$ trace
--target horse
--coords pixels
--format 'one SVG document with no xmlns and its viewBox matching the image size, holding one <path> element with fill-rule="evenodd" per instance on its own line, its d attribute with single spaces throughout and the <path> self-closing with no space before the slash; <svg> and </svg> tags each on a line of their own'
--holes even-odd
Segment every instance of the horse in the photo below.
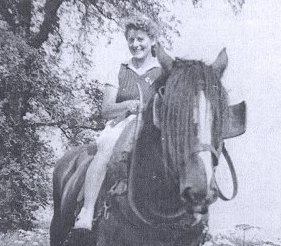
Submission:
<svg viewBox="0 0 281 246">
<path fill-rule="evenodd" d="M 208 226 L 209 215 L 208 210 L 209 206 L 217 200 L 219 194 L 217 184 L 215 180 L 215 169 L 222 149 L 225 127 L 229 118 L 229 110 L 227 93 L 222 84 L 221 79 L 227 66 L 228 60 L 226 50 L 222 49 L 213 64 L 209 65 L 197 60 L 173 59 L 166 54 L 158 57 L 160 63 L 164 71 L 162 76 L 153 84 L 155 92 L 151 99 L 137 118 L 136 127 L 131 126 L 126 130 L 134 132 L 135 141 L 133 149 L 130 153 L 120 152 L 111 158 L 107 175 L 99 195 L 98 202 L 95 209 L 94 224 L 91 237 L 81 236 L 75 245 L 120 246 L 197 246 L 203 244 Z M 54 212 L 50 229 L 50 236 L 51 246 L 70 245 L 64 242 L 75 221 L 75 214 L 79 208 L 79 199 L 85 178 L 86 171 L 96 151 L 95 145 L 84 145 L 68 152 L 56 164 L 53 176 L 53 188 Z M 122 144 L 127 137 L 125 130 L 121 136 L 121 140 L 117 144 L 122 150 Z"/>
</svg>

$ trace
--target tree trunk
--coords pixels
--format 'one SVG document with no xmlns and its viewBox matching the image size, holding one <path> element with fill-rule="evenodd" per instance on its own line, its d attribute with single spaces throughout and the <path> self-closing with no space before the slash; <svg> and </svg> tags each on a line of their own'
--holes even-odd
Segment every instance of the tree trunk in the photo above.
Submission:
<svg viewBox="0 0 281 246">
<path fill-rule="evenodd" d="M 57 12 L 59 8 L 63 2 L 63 0 L 48 0 L 46 1 L 45 10 L 45 14 L 43 22 L 40 28 L 40 30 L 38 34 L 31 40 L 30 45 L 36 48 L 38 48 L 48 39 L 49 33 L 53 32 L 57 25 L 58 25 L 58 21 L 59 19 L 57 15 Z"/>
</svg>

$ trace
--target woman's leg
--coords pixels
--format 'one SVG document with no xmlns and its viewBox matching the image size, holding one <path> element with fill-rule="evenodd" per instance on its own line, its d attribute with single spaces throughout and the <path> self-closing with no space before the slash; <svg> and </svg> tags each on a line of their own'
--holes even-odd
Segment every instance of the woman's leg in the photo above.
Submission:
<svg viewBox="0 0 281 246">
<path fill-rule="evenodd" d="M 107 164 L 110 160 L 113 149 L 120 135 L 128 123 L 136 117 L 134 116 L 130 116 L 113 127 L 109 126 L 102 132 L 100 136 L 97 140 L 97 144 L 98 150 L 87 171 L 85 181 L 84 201 L 84 205 L 81 210 L 78 216 L 78 219 L 75 224 L 73 228 L 85 228 L 91 230 L 92 226 L 92 221 L 94 213 L 94 207 L 97 200 L 100 189 L 106 174 Z"/>
<path fill-rule="evenodd" d="M 91 230 L 92 226 L 92 221 L 94 213 L 94 208 L 100 189 L 102 184 L 105 177 L 107 165 L 107 160 L 104 158 L 106 154 L 103 150 L 98 150 L 98 151 L 87 171 L 85 181 L 84 200 L 84 204 L 78 216 L 78 219 L 75 224 L 74 228 L 85 228 Z"/>
</svg>

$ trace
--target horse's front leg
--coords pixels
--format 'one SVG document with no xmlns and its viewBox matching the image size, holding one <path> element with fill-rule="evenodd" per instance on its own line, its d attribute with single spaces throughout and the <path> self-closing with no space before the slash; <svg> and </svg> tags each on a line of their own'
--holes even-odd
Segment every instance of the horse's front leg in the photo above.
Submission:
<svg viewBox="0 0 281 246">
<path fill-rule="evenodd" d="M 171 246 L 201 246 L 204 244 L 205 238 L 204 229 L 200 227 L 198 228 L 194 228 L 190 231 L 178 238 L 177 239 Z"/>
<path fill-rule="evenodd" d="M 61 240 L 62 240 L 61 236 L 60 225 L 60 217 L 54 215 L 51 222 L 50 229 L 50 246 L 60 246 L 61 244 Z"/>
<path fill-rule="evenodd" d="M 58 192 L 55 182 L 53 186 L 54 187 L 53 194 L 54 208 L 54 212 L 51 223 L 50 228 L 50 246 L 60 246 L 63 239 L 62 237 L 61 226 L 61 218 L 60 205 L 61 199 L 60 201 L 60 196 L 58 193 Z"/>
</svg>

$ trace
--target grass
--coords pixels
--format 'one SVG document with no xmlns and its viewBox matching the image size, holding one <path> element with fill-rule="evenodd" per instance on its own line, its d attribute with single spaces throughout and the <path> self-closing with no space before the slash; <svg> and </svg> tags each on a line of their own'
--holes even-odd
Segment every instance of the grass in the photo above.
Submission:
<svg viewBox="0 0 281 246">
<path fill-rule="evenodd" d="M 52 213 L 51 206 L 46 209 L 42 209 L 38 211 L 35 215 L 37 219 L 37 223 L 35 228 L 31 231 L 17 230 L 18 231 L 9 232 L 4 234 L 0 232 L 0 245 L 3 246 L 49 246 L 49 229 Z M 241 232 L 237 227 L 231 231 L 217 234 L 212 236 L 212 239 L 204 244 L 204 246 L 281 246 L 281 236 L 278 237 L 277 240 L 265 239 L 263 235 L 257 239 L 261 229 L 252 230 L 252 234 L 250 233 L 251 231 L 247 232 L 246 239 Z"/>
<path fill-rule="evenodd" d="M 27 231 L 21 230 L 13 231 L 6 233 L 0 233 L 0 245 L 3 246 L 49 246 L 49 229 L 51 218 L 51 216 L 52 212 L 50 207 L 45 209 L 41 209 L 37 211 L 35 215 L 37 219 L 36 227 L 31 231 Z"/>
<path fill-rule="evenodd" d="M 0 245 L 3 246 L 21 246 L 19 245 L 26 246 L 48 246 L 49 244 L 49 232 L 47 228 L 43 228 L 41 229 L 35 229 L 32 231 L 25 231 L 21 230 L 13 232 L 9 232 L 5 234 L 1 234 L 0 237 Z"/>
</svg>

